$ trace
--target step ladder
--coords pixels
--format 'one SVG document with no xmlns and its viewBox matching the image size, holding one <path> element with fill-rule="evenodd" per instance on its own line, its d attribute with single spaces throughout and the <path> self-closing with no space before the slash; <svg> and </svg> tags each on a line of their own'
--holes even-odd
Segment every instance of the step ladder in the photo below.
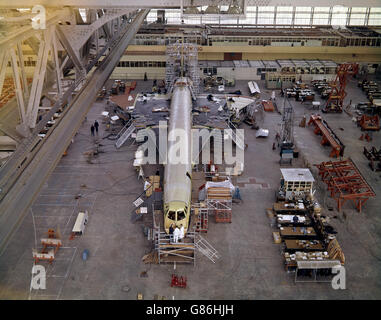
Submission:
<svg viewBox="0 0 381 320">
<path fill-rule="evenodd" d="M 119 149 L 127 140 L 136 129 L 135 125 L 131 122 L 133 121 L 131 120 L 127 122 L 127 123 L 118 134 L 117 136 L 117 140 L 115 144 L 116 148 Z"/>
<path fill-rule="evenodd" d="M 225 131 L 226 135 L 225 134 L 224 139 L 227 139 L 227 136 L 232 138 L 233 141 L 236 145 L 238 147 L 243 150 L 244 150 L 245 146 L 244 142 L 244 138 L 243 134 L 239 132 L 237 128 L 230 120 L 228 123 L 228 129 L 233 129 L 231 130 L 227 130 Z"/>
<path fill-rule="evenodd" d="M 215 248 L 213 248 L 211 244 L 204 239 L 201 235 L 197 234 L 198 235 L 195 234 L 194 244 L 197 249 L 210 260 L 214 263 L 216 262 L 216 260 L 220 259 L 220 256 Z"/>
</svg>

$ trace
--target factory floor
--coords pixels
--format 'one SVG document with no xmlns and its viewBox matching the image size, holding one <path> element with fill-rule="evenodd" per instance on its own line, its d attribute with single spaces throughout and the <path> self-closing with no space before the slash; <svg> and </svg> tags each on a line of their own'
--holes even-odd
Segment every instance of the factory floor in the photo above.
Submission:
<svg viewBox="0 0 381 320">
<path fill-rule="evenodd" d="M 142 256 L 151 251 L 151 244 L 144 235 L 141 222 L 132 223 L 130 218 L 134 208 L 133 202 L 143 190 L 143 181 L 137 179 L 137 173 L 132 164 L 136 147 L 129 142 L 116 151 L 113 140 L 99 139 L 108 135 L 100 113 L 106 108 L 106 101 L 96 101 L 70 147 L 52 174 L 31 208 L 27 216 L 0 259 L 0 299 L 136 299 L 139 292 L 148 300 L 158 296 L 168 299 L 381 299 L 381 215 L 381 174 L 369 170 L 367 158 L 362 154 L 363 146 L 381 146 L 381 133 L 376 131 L 371 142 L 360 141 L 361 131 L 347 114 L 322 114 L 346 146 L 344 157 L 351 157 L 378 196 L 366 202 L 362 213 L 357 212 L 351 202 L 346 203 L 340 214 L 317 176 L 313 164 L 329 160 L 330 148 L 321 146 L 319 137 L 314 134 L 312 127 L 298 127 L 303 115 L 309 116 L 312 112 L 311 107 L 291 100 L 295 114 L 294 136 L 300 154 L 298 159 L 294 159 L 293 167 L 310 166 L 317 182 L 317 198 L 338 233 L 337 238 L 346 256 L 346 290 L 334 290 L 329 283 L 294 283 L 294 274 L 285 272 L 279 244 L 274 244 L 272 236 L 273 229 L 265 210 L 271 207 L 280 182 L 279 150 L 271 150 L 276 133 L 280 131 L 281 114 L 266 112 L 261 127 L 271 130 L 268 138 L 255 138 L 256 131 L 244 124 L 246 149 L 244 173 L 238 178 L 243 203 L 233 205 L 232 224 L 215 223 L 211 216 L 208 233 L 203 235 L 222 256 L 215 264 L 197 251 L 195 265 L 165 265 L 148 265 L 141 262 Z M 40 238 L 45 237 L 48 229 L 59 227 L 64 246 L 58 250 L 55 261 L 50 265 L 46 262 L 40 262 L 47 270 L 46 290 L 35 290 L 30 288 L 33 263 L 32 248 L 40 248 Z M 89 210 L 89 220 L 83 235 L 69 241 L 70 234 L 78 213 L 83 210 Z M 350 79 L 347 89 L 348 94 L 345 105 L 367 100 L 364 93 L 357 87 L 357 81 Z M 171 288 L 170 283 L 172 272 L 187 277 L 187 289 Z M 153 81 L 138 81 L 136 92 L 150 91 Z M 100 123 L 99 136 L 91 137 L 90 126 L 97 118 Z M 266 90 L 264 81 L 258 81 L 262 91 L 261 99 L 269 99 L 272 90 Z M 248 94 L 247 81 L 240 81 L 230 91 L 241 89 L 244 94 Z M 98 157 L 90 158 L 84 153 L 94 150 L 97 138 L 100 143 Z M 282 108 L 282 99 L 277 91 L 278 107 Z M 87 257 L 82 256 L 86 248 L 89 253 Z"/>
</svg>

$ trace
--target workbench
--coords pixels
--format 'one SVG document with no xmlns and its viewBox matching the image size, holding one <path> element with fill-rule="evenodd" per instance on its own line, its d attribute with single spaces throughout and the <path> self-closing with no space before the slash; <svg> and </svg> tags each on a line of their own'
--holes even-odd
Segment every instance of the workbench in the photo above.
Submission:
<svg viewBox="0 0 381 320">
<path fill-rule="evenodd" d="M 288 215 L 282 214 L 284 215 L 278 214 L 277 217 L 277 223 L 281 224 L 282 225 L 291 225 L 296 227 L 297 226 L 308 226 L 311 224 L 311 220 L 308 217 L 300 215 L 297 215 L 298 219 L 298 222 L 294 223 L 293 220 L 294 215 Z"/>
<path fill-rule="evenodd" d="M 303 228 L 301 227 L 281 227 L 280 230 L 280 234 L 282 238 L 290 238 L 288 239 L 295 238 L 313 238 L 317 236 L 316 232 L 315 231 L 312 227 Z M 304 228 L 306 230 L 306 233 L 303 232 Z"/>
<path fill-rule="evenodd" d="M 285 240 L 286 249 L 287 251 L 291 251 L 293 252 L 297 250 L 301 250 L 305 252 L 310 251 L 320 251 L 324 250 L 324 247 L 321 241 L 316 240 L 312 241 L 306 240 L 299 240 L 287 239 L 289 240 Z"/>
<path fill-rule="evenodd" d="M 277 213 L 288 213 L 299 214 L 304 214 L 307 212 L 305 207 L 304 204 L 295 204 L 292 206 L 293 204 L 291 204 L 283 202 L 277 202 L 273 204 L 274 211 Z"/>
</svg>

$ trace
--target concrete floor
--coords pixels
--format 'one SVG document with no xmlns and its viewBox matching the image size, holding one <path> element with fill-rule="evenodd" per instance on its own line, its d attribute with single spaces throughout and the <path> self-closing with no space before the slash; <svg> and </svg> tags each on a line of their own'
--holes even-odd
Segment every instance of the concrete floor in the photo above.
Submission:
<svg viewBox="0 0 381 320">
<path fill-rule="evenodd" d="M 150 243 L 144 236 L 141 222 L 131 223 L 130 216 L 134 208 L 132 202 L 143 190 L 143 183 L 138 179 L 132 163 L 136 146 L 127 144 L 116 151 L 113 140 L 101 139 L 101 154 L 89 164 L 84 152 L 94 149 L 94 139 L 90 135 L 90 125 L 96 119 L 101 120 L 101 113 L 105 107 L 105 101 L 96 101 L 68 151 L 54 171 L 0 260 L 0 299 L 136 299 L 137 293 L 144 293 L 144 299 L 153 299 L 155 295 L 164 296 L 168 299 L 381 299 L 381 219 L 379 215 L 381 204 L 381 192 L 380 173 L 372 173 L 362 152 L 363 145 L 381 147 L 381 136 L 379 132 L 373 134 L 373 142 L 359 141 L 361 132 L 346 113 L 322 115 L 346 145 L 344 156 L 353 159 L 378 196 L 367 202 L 362 214 L 356 211 L 352 203 L 346 203 L 342 212 L 338 214 L 334 203 L 317 177 L 315 168 L 311 166 L 318 188 L 317 196 L 325 214 L 332 217 L 331 223 L 338 231 L 338 240 L 346 256 L 346 290 L 333 290 L 330 284 L 293 283 L 293 274 L 284 271 L 279 245 L 273 243 L 270 221 L 264 210 L 272 206 L 275 191 L 280 186 L 279 153 L 271 148 L 280 125 L 281 116 L 277 113 L 266 113 L 263 127 L 270 129 L 270 137 L 256 140 L 254 131 L 244 124 L 245 141 L 248 145 L 245 155 L 245 171 L 237 180 L 246 185 L 240 189 L 243 203 L 233 205 L 233 222 L 229 224 L 217 224 L 210 219 L 209 231 L 204 237 L 220 252 L 221 258 L 214 264 L 197 251 L 195 267 L 187 265 L 177 265 L 175 272 L 173 265 L 146 265 L 140 261 L 142 256 L 150 251 Z M 65 246 L 59 250 L 55 262 L 51 265 L 42 262 L 47 268 L 47 290 L 30 290 L 31 272 L 33 264 L 31 249 L 39 246 L 39 240 L 49 228 L 59 226 Z M 321 147 L 319 137 L 315 136 L 311 127 L 301 128 L 297 126 L 304 114 L 309 118 L 310 108 L 292 100 L 295 112 L 295 122 L 294 135 L 301 154 L 293 166 L 309 165 L 329 160 L 329 147 Z M 79 210 L 89 210 L 89 222 L 83 236 L 69 241 L 70 232 Z M 367 100 L 363 92 L 357 86 L 357 82 L 351 80 L 348 85 L 346 102 L 352 99 L 353 103 Z M 188 277 L 188 287 L 184 289 L 170 288 L 170 281 L 172 272 Z M 244 95 L 248 93 L 247 83 L 241 80 L 234 89 L 241 89 Z M 150 87 L 153 83 L 140 81 L 136 90 L 140 92 Z M 263 90 L 261 99 L 270 98 L 271 91 L 264 89 L 264 81 L 258 83 Z M 99 137 L 106 136 L 105 126 L 101 121 Z M 83 262 L 82 253 L 85 248 L 90 252 L 87 260 Z M 147 271 L 148 277 L 140 277 L 141 271 Z M 327 206 L 332 206 L 334 210 L 328 211 Z M 282 105 L 278 96 L 278 106 Z"/>
</svg>

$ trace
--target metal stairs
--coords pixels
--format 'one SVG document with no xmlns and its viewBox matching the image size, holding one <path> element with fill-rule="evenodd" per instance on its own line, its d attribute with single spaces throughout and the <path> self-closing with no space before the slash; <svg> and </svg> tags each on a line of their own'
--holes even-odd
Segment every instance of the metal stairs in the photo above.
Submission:
<svg viewBox="0 0 381 320">
<path fill-rule="evenodd" d="M 118 150 L 127 140 L 136 129 L 135 125 L 132 122 L 132 120 L 129 120 L 127 123 L 118 134 L 116 138 L 117 138 L 115 145 Z"/>
<path fill-rule="evenodd" d="M 219 254 L 215 248 L 213 248 L 211 244 L 204 239 L 201 235 L 197 234 L 195 234 L 194 244 L 197 249 L 210 260 L 214 263 L 219 259 L 221 258 Z"/>
<path fill-rule="evenodd" d="M 232 139 L 236 145 L 237 146 L 241 149 L 244 150 L 245 146 L 244 141 L 244 135 L 240 133 L 235 125 L 229 120 L 228 123 L 228 129 L 232 129 L 230 130 L 225 130 L 226 135 L 232 138 Z M 225 136 L 224 138 L 226 139 L 227 137 Z"/>
<path fill-rule="evenodd" d="M 193 203 L 191 209 L 191 213 L 196 219 L 195 232 L 204 232 L 206 233 L 208 229 L 208 220 L 209 210 L 207 206 L 203 206 L 202 207 L 200 203 Z"/>
</svg>

